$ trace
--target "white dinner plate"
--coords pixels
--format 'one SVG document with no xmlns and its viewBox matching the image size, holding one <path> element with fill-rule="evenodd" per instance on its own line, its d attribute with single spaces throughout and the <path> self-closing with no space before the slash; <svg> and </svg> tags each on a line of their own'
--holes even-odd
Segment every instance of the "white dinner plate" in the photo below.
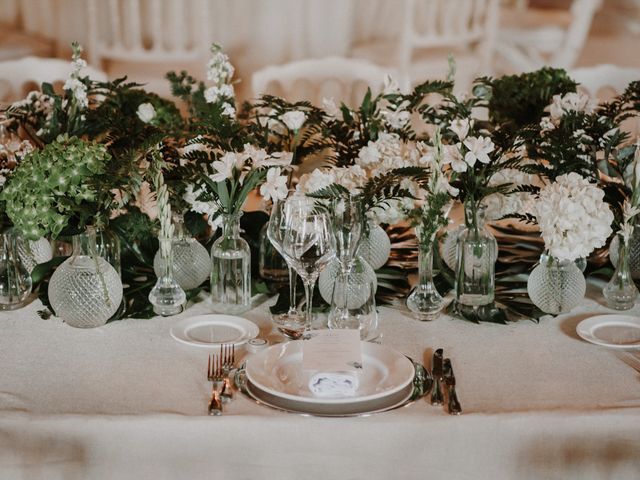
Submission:
<svg viewBox="0 0 640 480">
<path fill-rule="evenodd" d="M 577 327 L 577 332 L 580 337 L 589 342 L 608 347 L 621 349 L 640 348 L 640 318 L 635 316 L 616 314 L 608 314 L 604 315 L 599 315 L 588 318 L 579 323 Z"/>
<path fill-rule="evenodd" d="M 339 417 L 378 413 L 394 409 L 405 404 L 412 398 L 413 392 L 413 384 L 408 385 L 403 389 L 393 394 L 386 397 L 344 404 L 322 403 L 312 403 L 287 399 L 272 395 L 259 389 L 248 381 L 244 388 L 246 393 L 259 402 L 273 408 L 295 413 L 323 416 Z"/>
<path fill-rule="evenodd" d="M 415 372 L 412 362 L 400 353 L 385 346 L 361 341 L 363 368 L 357 370 L 359 385 L 355 395 L 341 398 L 328 398 L 314 396 L 308 386 L 310 378 L 316 372 L 302 369 L 302 345 L 304 341 L 293 341 L 274 345 L 248 359 L 246 365 L 246 376 L 251 385 L 272 397 L 307 404 L 344 405 L 394 397 L 405 390 L 412 384 Z"/>
<path fill-rule="evenodd" d="M 241 317 L 219 314 L 206 314 L 185 319 L 173 325 L 170 331 L 173 338 L 182 343 L 194 346 L 203 347 L 216 347 L 222 344 L 232 344 L 237 347 L 256 337 L 259 333 L 259 329 L 256 324 Z"/>
</svg>

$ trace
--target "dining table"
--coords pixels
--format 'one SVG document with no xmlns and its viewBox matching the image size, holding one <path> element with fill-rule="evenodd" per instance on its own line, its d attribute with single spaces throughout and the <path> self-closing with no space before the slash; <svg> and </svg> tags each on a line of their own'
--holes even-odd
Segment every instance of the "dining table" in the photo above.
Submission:
<svg viewBox="0 0 640 480">
<path fill-rule="evenodd" d="M 345 417 L 322 417 L 285 412 L 261 405 L 238 391 L 220 417 L 206 414 L 212 386 L 206 377 L 208 356 L 215 350 L 178 343 L 170 334 L 171 326 L 188 317 L 211 313 L 206 299 L 190 303 L 181 315 L 145 319 L 125 318 L 97 328 L 76 329 L 57 318 L 39 314 L 43 307 L 38 299 L 18 310 L 0 312 L 0 479 L 8 479 L 320 479 L 613 479 L 640 479 L 640 356 L 633 350 L 610 349 L 583 341 L 576 333 L 578 323 L 599 313 L 613 313 L 604 306 L 600 284 L 589 283 L 585 302 L 568 313 L 506 324 L 474 323 L 443 314 L 431 322 L 417 321 L 401 307 L 378 306 L 381 334 L 377 341 L 430 368 L 433 352 L 441 347 L 454 366 L 462 415 L 450 415 L 445 406 L 432 406 L 428 395 L 396 409 L 376 414 Z M 272 326 L 269 315 L 270 297 L 254 297 L 254 307 L 241 316 L 259 325 L 259 335 L 271 344 L 286 341 Z M 239 348 L 235 354 L 238 366 L 249 354 Z M 628 314 L 640 315 L 640 307 L 636 305 Z"/>
</svg>

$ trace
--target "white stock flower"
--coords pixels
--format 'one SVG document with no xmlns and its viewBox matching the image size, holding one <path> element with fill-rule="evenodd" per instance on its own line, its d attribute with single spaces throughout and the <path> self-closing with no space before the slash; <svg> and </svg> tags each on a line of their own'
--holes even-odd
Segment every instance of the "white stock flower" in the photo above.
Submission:
<svg viewBox="0 0 640 480">
<path fill-rule="evenodd" d="M 301 111 L 288 111 L 279 117 L 282 122 L 292 131 L 297 132 L 302 126 L 305 122 L 307 118 L 306 114 Z"/>
<path fill-rule="evenodd" d="M 235 70 L 232 64 L 230 63 L 229 58 L 226 54 L 222 52 L 222 48 L 217 45 L 212 45 L 212 57 L 209 61 L 207 67 L 207 79 L 213 81 L 218 86 L 230 82 L 234 74 Z"/>
<path fill-rule="evenodd" d="M 72 94 L 81 108 L 86 108 L 88 105 L 87 88 L 78 78 L 72 77 L 73 78 L 68 78 L 63 86 L 63 89 L 72 92 Z"/>
<path fill-rule="evenodd" d="M 455 133 L 461 141 L 465 139 L 469 132 L 472 122 L 467 118 L 463 119 L 456 119 L 450 123 L 449 129 Z"/>
<path fill-rule="evenodd" d="M 260 194 L 264 199 L 266 201 L 272 200 L 273 201 L 285 199 L 288 191 L 287 184 L 287 175 L 281 175 L 281 167 L 275 167 L 268 170 L 265 182 L 260 187 Z"/>
<path fill-rule="evenodd" d="M 139 119 L 144 123 L 148 123 L 152 121 L 156 116 L 156 111 L 151 103 L 143 103 L 139 105 L 136 113 Z"/>
<path fill-rule="evenodd" d="M 474 136 L 466 138 L 463 143 L 469 150 L 465 155 L 465 161 L 469 166 L 473 167 L 476 161 L 486 164 L 490 162 L 490 157 L 487 155 L 495 149 L 494 145 L 490 138 L 486 137 L 472 137 Z"/>
<path fill-rule="evenodd" d="M 614 218 L 608 204 L 604 202 L 604 192 L 598 187 L 576 173 L 572 172 L 568 174 L 557 177 L 555 182 L 544 187 L 540 192 L 539 196 L 533 203 L 533 212 L 537 219 L 546 248 L 553 257 L 562 260 L 574 260 L 581 257 L 586 257 L 596 248 L 603 246 L 611 233 L 611 224 Z"/>
<path fill-rule="evenodd" d="M 324 109 L 328 117 L 333 118 L 335 118 L 339 112 L 339 109 L 333 97 L 329 98 L 324 97 L 322 100 L 323 109 Z"/>
<path fill-rule="evenodd" d="M 232 99 L 235 97 L 235 93 L 233 85 L 229 84 L 223 84 L 220 86 L 214 86 L 207 88 L 204 92 L 205 99 L 207 103 L 215 103 L 222 99 Z"/>
<path fill-rule="evenodd" d="M 222 115 L 224 115 L 230 118 L 235 118 L 236 114 L 236 112 L 235 108 L 232 104 L 228 103 L 225 102 L 222 106 Z"/>
</svg>

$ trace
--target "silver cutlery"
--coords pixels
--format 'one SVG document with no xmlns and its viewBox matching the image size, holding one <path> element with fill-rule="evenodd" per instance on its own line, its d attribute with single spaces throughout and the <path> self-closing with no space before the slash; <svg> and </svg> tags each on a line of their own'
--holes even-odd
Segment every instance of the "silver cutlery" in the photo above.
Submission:
<svg viewBox="0 0 640 480">
<path fill-rule="evenodd" d="M 446 358 L 443 363 L 443 377 L 444 383 L 447 389 L 448 405 L 448 412 L 453 415 L 459 415 L 462 413 L 462 409 L 457 397 L 455 388 L 456 382 L 450 359 Z"/>
<path fill-rule="evenodd" d="M 222 368 L 224 376 L 224 385 L 221 394 L 221 398 L 224 403 L 231 401 L 233 398 L 233 392 L 232 383 L 230 379 L 230 371 L 234 368 L 235 360 L 235 344 L 222 344 L 220 348 L 220 356 L 222 363 Z"/>
<path fill-rule="evenodd" d="M 433 355 L 432 368 L 432 372 L 434 383 L 433 390 L 431 396 L 431 405 L 443 405 L 443 396 L 441 383 L 443 375 L 443 349 L 440 348 L 435 351 Z"/>
<path fill-rule="evenodd" d="M 208 361 L 207 374 L 208 380 L 212 382 L 212 394 L 210 402 L 209 400 L 208 411 L 209 415 L 216 416 L 222 415 L 222 405 L 221 394 L 224 388 L 225 382 L 225 376 L 223 368 L 222 357 L 214 355 L 209 355 Z"/>
</svg>

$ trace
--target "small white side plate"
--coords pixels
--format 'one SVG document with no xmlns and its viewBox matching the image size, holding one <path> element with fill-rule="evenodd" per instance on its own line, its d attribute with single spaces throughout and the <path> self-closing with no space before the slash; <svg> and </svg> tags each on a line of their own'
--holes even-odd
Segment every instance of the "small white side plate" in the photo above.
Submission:
<svg viewBox="0 0 640 480">
<path fill-rule="evenodd" d="M 609 314 L 607 315 L 599 315 L 588 318 L 579 323 L 576 330 L 578 335 L 585 340 L 592 343 L 612 348 L 623 349 L 633 349 L 640 348 L 640 318 L 635 316 L 616 314 Z"/>
<path fill-rule="evenodd" d="M 258 336 L 259 332 L 258 326 L 254 323 L 241 317 L 219 314 L 206 314 L 185 319 L 173 325 L 170 331 L 172 337 L 179 342 L 193 346 L 209 348 L 218 346 L 222 344 L 232 344 L 237 347 Z"/>
</svg>

